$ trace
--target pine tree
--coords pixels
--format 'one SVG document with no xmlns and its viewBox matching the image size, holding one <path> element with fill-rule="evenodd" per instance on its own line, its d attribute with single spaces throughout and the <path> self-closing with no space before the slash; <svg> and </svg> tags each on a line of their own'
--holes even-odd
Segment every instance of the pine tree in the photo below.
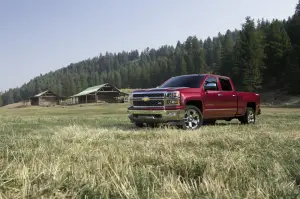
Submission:
<svg viewBox="0 0 300 199">
<path fill-rule="evenodd" d="M 76 87 L 76 86 L 72 77 L 71 76 L 69 80 L 70 82 L 69 87 L 70 85 L 69 91 L 70 95 L 73 95 L 77 92 Z"/>
<path fill-rule="evenodd" d="M 5 103 L 4 101 L 5 106 L 6 104 L 10 104 L 14 103 L 13 94 L 13 89 L 9 89 L 8 92 L 7 91 L 5 98 L 4 96 Z"/>
<path fill-rule="evenodd" d="M 285 80 L 283 77 L 285 72 L 287 68 L 287 63 L 286 61 L 288 53 L 291 48 L 291 44 L 288 36 L 284 28 L 282 23 L 277 20 L 272 22 L 270 26 L 267 28 L 266 35 L 266 44 L 265 48 L 266 58 L 265 62 L 266 64 L 266 68 L 264 76 L 265 78 L 265 83 L 269 86 L 283 86 Z"/>
<path fill-rule="evenodd" d="M 295 12 L 295 16 L 300 16 L 300 0 L 298 0 L 298 4 L 296 6 Z"/>
<path fill-rule="evenodd" d="M 115 71 L 114 73 L 114 77 L 115 79 L 114 84 L 115 84 L 117 88 L 121 88 L 122 84 L 122 80 L 120 74 L 120 72 L 119 71 Z"/>
<path fill-rule="evenodd" d="M 193 61 L 194 57 L 194 53 L 196 52 L 199 45 L 198 41 L 196 37 L 190 37 L 192 36 L 188 37 L 185 43 L 185 49 L 187 53 L 185 56 L 185 60 L 187 64 L 187 72 L 190 73 L 194 73 L 195 71 L 195 66 Z"/>
<path fill-rule="evenodd" d="M 221 62 L 221 54 L 222 48 L 221 39 L 222 39 L 220 35 L 218 38 L 214 38 L 213 41 L 213 60 L 214 62 L 212 68 L 213 71 L 216 72 L 220 70 Z"/>
<path fill-rule="evenodd" d="M 20 90 L 21 89 L 17 88 L 12 90 L 13 94 L 13 98 L 14 102 L 20 102 L 22 100 L 20 92 Z"/>
<path fill-rule="evenodd" d="M 3 106 L 2 93 L 0 93 L 0 107 L 2 107 Z"/>
<path fill-rule="evenodd" d="M 179 65 L 179 71 L 180 69 L 179 75 L 183 75 L 187 74 L 187 64 L 184 58 L 184 56 L 181 56 L 179 60 L 180 60 Z"/>
<path fill-rule="evenodd" d="M 227 31 L 224 37 L 224 41 L 223 46 L 221 52 L 221 63 L 220 70 L 219 70 L 221 75 L 230 76 L 232 75 L 233 59 L 233 48 L 234 44 L 232 39 L 231 32 L 229 31 Z"/>
<path fill-rule="evenodd" d="M 204 45 L 203 49 L 204 47 L 204 54 L 207 67 L 211 69 L 213 65 L 214 60 L 213 59 L 213 43 L 210 37 L 208 37 L 204 42 L 203 46 Z"/>
<path fill-rule="evenodd" d="M 205 65 L 204 54 L 203 49 L 200 48 L 200 44 L 199 40 L 195 37 L 193 37 L 191 42 L 192 46 L 191 50 L 190 51 L 190 55 L 192 56 L 192 60 L 193 68 L 192 67 L 190 73 L 204 73 L 205 71 Z"/>
<path fill-rule="evenodd" d="M 264 63 L 263 61 L 264 57 L 264 53 L 263 49 L 262 42 L 263 37 L 261 32 L 256 30 L 254 21 L 249 17 L 246 18 L 246 23 L 242 25 L 242 30 L 240 31 L 239 40 L 238 39 L 239 45 L 237 51 L 238 51 L 237 56 L 235 62 L 239 69 L 239 73 L 241 74 L 243 88 L 247 91 L 253 91 L 260 87 L 262 82 L 262 76 L 261 71 L 264 67 Z"/>
</svg>

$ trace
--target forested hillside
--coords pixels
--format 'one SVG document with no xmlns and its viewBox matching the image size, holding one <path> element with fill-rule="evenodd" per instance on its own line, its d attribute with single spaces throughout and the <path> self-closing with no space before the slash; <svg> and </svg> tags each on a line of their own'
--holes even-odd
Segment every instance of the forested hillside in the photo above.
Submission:
<svg viewBox="0 0 300 199">
<path fill-rule="evenodd" d="M 274 19 L 273 21 L 257 20 L 247 17 L 240 30 L 228 31 L 224 34 L 219 33 L 218 36 L 201 40 L 194 36 L 190 36 L 182 43 L 178 41 L 177 46 L 171 46 L 165 45 L 157 49 L 150 49 L 148 48 L 141 52 L 136 51 L 126 52 L 101 54 L 97 57 L 76 63 L 73 63 L 66 67 L 40 76 L 33 79 L 19 88 L 11 89 L 0 95 L 0 106 L 24 100 L 26 100 L 33 95 L 49 88 L 58 94 L 64 96 L 69 96 L 78 92 L 90 86 L 108 82 L 113 84 L 120 88 L 143 88 L 156 86 L 171 76 L 194 73 L 215 73 L 230 76 L 233 80 L 238 90 L 253 91 L 258 91 L 276 89 L 283 89 L 287 91 L 291 94 L 300 94 L 300 0 L 295 11 L 289 19 L 283 21 Z"/>
</svg>

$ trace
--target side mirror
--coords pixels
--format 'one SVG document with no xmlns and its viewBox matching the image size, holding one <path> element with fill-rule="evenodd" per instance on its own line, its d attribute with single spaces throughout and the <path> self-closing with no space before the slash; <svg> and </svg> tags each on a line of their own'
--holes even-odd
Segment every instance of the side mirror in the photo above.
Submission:
<svg viewBox="0 0 300 199">
<path fill-rule="evenodd" d="M 205 91 L 210 90 L 217 90 L 217 84 L 215 83 L 207 83 L 204 87 Z"/>
</svg>

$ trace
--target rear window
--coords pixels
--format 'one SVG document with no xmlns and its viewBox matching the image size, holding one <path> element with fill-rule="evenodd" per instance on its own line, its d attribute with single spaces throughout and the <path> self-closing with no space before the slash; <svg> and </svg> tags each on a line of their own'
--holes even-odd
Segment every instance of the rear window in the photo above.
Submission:
<svg viewBox="0 0 300 199">
<path fill-rule="evenodd" d="M 232 91 L 232 87 L 230 82 L 229 79 L 221 78 L 219 78 L 220 83 L 223 91 Z"/>
<path fill-rule="evenodd" d="M 172 78 L 168 80 L 160 86 L 160 88 L 177 87 L 184 87 L 195 88 L 199 88 L 204 78 L 204 76 L 200 75 L 189 75 L 185 76 L 181 76 L 173 77 Z"/>
</svg>

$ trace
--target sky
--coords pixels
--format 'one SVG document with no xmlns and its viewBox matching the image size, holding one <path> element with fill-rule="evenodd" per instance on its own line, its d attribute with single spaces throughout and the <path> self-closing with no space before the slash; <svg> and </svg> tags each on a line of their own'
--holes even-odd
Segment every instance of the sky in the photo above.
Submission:
<svg viewBox="0 0 300 199">
<path fill-rule="evenodd" d="M 228 29 L 241 29 L 241 24 L 245 22 L 245 17 L 250 16 L 255 19 L 286 19 L 293 14 L 298 0 L 186 0 L 92 0 L 6 0 L 0 0 L 0 91 L 21 86 L 37 76 L 67 66 L 72 63 L 97 56 L 101 53 L 127 51 L 138 49 L 140 51 L 146 48 L 158 48 L 163 45 L 176 45 L 178 40 L 182 42 L 189 36 L 196 36 L 200 39 L 216 36 L 219 32 L 223 34 Z"/>
</svg>

